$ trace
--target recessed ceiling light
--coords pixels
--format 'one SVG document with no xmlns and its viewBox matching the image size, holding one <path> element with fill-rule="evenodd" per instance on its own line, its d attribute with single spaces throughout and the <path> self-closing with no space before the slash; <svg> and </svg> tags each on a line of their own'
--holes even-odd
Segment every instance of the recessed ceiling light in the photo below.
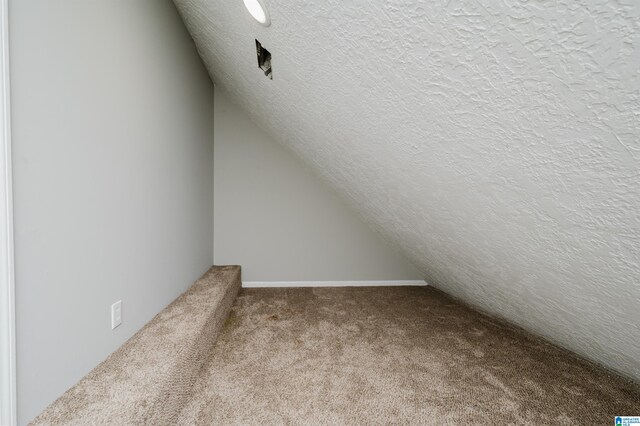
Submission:
<svg viewBox="0 0 640 426">
<path fill-rule="evenodd" d="M 262 0 L 243 0 L 245 6 L 254 19 L 264 26 L 268 27 L 271 23 L 269 14 Z"/>
</svg>

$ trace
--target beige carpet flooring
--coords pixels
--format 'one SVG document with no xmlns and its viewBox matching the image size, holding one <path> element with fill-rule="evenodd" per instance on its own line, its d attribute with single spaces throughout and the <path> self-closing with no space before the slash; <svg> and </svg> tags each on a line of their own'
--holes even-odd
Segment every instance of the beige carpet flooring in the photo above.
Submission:
<svg viewBox="0 0 640 426">
<path fill-rule="evenodd" d="M 432 288 L 401 287 L 379 288 L 250 289 L 241 290 L 208 361 L 197 380 L 192 398 L 183 409 L 177 423 L 182 425 L 337 424 L 456 424 L 491 425 L 521 424 L 542 425 L 610 425 L 615 415 L 640 415 L 640 391 L 639 387 L 524 332 L 462 306 Z"/>
<path fill-rule="evenodd" d="M 196 283 L 156 316 L 122 346 L 41 413 L 31 424 L 36 425 L 72 425 L 76 426 L 113 425 L 134 425 L 173 426 L 180 411 L 190 399 L 193 387 L 224 323 L 241 285 L 241 272 L 239 266 L 215 266 L 203 275 Z"/>
</svg>

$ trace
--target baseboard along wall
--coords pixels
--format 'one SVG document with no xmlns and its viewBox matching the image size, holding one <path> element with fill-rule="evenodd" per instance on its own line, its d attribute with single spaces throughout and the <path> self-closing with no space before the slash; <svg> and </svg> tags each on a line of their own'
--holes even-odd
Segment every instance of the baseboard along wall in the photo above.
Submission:
<svg viewBox="0 0 640 426">
<path fill-rule="evenodd" d="M 242 288 L 285 288 L 308 287 L 361 287 L 404 286 L 428 286 L 427 282 L 423 280 L 375 280 L 373 281 L 292 281 L 270 282 L 247 281 L 242 283 Z"/>
</svg>

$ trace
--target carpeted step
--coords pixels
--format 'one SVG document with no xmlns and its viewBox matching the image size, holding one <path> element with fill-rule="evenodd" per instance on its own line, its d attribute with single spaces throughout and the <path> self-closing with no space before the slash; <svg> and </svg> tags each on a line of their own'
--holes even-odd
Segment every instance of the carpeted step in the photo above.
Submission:
<svg viewBox="0 0 640 426">
<path fill-rule="evenodd" d="M 156 316 L 122 346 L 50 406 L 33 421 L 33 425 L 96 425 L 100 424 L 119 425 L 173 425 L 178 414 L 191 395 L 193 385 L 216 340 L 219 331 L 228 316 L 230 308 L 241 286 L 241 271 L 239 266 L 214 266 L 189 289 Z"/>
</svg>

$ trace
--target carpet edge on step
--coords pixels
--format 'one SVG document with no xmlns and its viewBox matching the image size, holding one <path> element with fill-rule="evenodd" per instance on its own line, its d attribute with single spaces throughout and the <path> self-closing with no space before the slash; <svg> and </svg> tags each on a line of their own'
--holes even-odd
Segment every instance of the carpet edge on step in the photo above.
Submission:
<svg viewBox="0 0 640 426">
<path fill-rule="evenodd" d="M 227 317 L 241 285 L 241 266 L 213 266 L 188 289 L 154 317 L 120 347 L 47 408 L 32 421 L 31 425 L 68 424 L 154 424 L 159 425 L 172 424 L 190 395 L 192 386 Z"/>
</svg>

